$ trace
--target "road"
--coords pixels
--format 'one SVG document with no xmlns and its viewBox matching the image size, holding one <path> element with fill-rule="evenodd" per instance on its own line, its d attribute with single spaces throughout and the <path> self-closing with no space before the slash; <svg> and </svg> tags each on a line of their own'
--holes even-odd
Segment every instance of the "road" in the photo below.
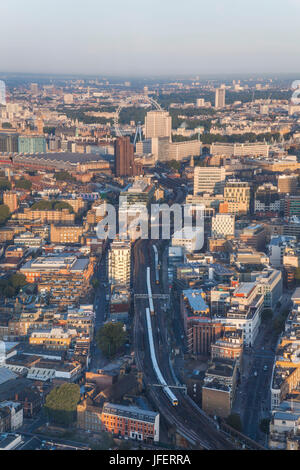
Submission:
<svg viewBox="0 0 300 470">
<path fill-rule="evenodd" d="M 266 444 L 266 435 L 261 432 L 259 427 L 260 421 L 264 418 L 270 418 L 271 414 L 271 404 L 270 389 L 273 365 L 275 358 L 275 348 L 277 343 L 278 337 L 272 330 L 272 322 L 268 322 L 267 326 L 262 325 L 252 349 L 252 350 L 245 355 L 245 371 L 243 372 L 244 380 L 242 379 L 241 385 L 238 387 L 236 399 L 238 403 L 234 408 L 240 408 L 240 412 L 243 424 L 243 432 L 255 441 Z M 283 293 L 281 301 L 281 307 L 274 312 L 275 317 L 289 307 L 291 303 L 291 293 Z M 264 370 L 264 366 L 267 366 L 267 370 Z M 256 371 L 257 375 L 253 375 Z"/>
<path fill-rule="evenodd" d="M 108 290 L 106 268 L 106 261 L 107 253 L 105 252 L 102 257 L 100 261 L 97 269 L 96 276 L 100 284 L 96 292 L 94 303 L 95 317 L 95 333 L 99 329 L 105 320 L 108 309 L 108 302 L 106 299 L 106 295 L 108 294 Z M 91 361 L 89 365 L 89 370 L 93 372 L 97 372 L 97 370 L 104 366 L 107 362 L 100 350 L 97 346 L 94 339 L 91 349 Z"/>
</svg>

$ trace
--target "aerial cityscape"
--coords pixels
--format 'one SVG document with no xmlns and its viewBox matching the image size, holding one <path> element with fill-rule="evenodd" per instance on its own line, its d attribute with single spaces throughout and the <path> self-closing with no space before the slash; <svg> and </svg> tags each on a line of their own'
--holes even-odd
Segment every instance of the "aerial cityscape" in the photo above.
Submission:
<svg viewBox="0 0 300 470">
<path fill-rule="evenodd" d="M 251 31 L 260 28 L 260 16 L 251 28 L 247 21 L 240 45 L 246 52 L 239 56 L 236 39 L 223 31 L 221 16 L 237 19 L 243 14 L 237 1 L 229 0 L 227 9 L 219 2 L 188 2 L 198 15 L 203 6 L 203 19 L 216 15 L 216 39 L 203 23 L 211 58 L 199 47 L 199 61 L 195 57 L 197 42 L 205 38 L 188 33 L 187 12 L 180 13 L 177 1 L 164 34 L 171 40 L 160 47 L 161 31 L 142 31 L 153 20 L 148 5 L 135 12 L 136 2 L 132 1 L 132 15 L 116 0 L 110 5 L 88 0 L 84 6 L 75 1 L 69 17 L 65 16 L 66 1 L 62 1 L 56 36 L 49 44 L 55 12 L 45 6 L 45 28 L 33 31 L 43 13 L 34 0 L 24 3 L 14 0 L 3 8 L 9 19 L 0 33 L 3 49 L 0 65 L 0 450 L 45 450 L 110 451 L 113 465 L 128 464 L 146 467 L 149 450 L 155 458 L 150 464 L 190 464 L 189 451 L 253 451 L 300 450 L 300 77 L 292 48 L 285 52 L 283 43 L 275 59 L 263 41 L 256 57 Z M 9 44 L 13 10 L 18 24 L 22 13 L 32 28 L 30 35 L 20 28 Z M 275 27 L 281 16 L 280 10 L 269 12 L 275 26 L 267 31 L 277 48 Z M 289 13 L 282 13 L 283 21 L 299 13 L 298 2 L 288 1 Z M 103 30 L 94 32 L 96 14 L 102 13 Z M 132 36 L 124 27 L 126 20 L 137 26 Z M 225 35 L 219 51 L 214 45 L 220 33 Z M 293 30 L 287 40 L 292 42 L 300 32 Z M 102 42 L 106 33 L 109 39 L 106 51 Z M 250 2 L 244 2 L 250 20 Z M 178 42 L 180 23 L 184 37 Z M 70 44 L 69 33 L 74 35 L 74 45 Z M 115 30 L 113 41 L 108 25 Z M 24 51 L 20 44 L 24 32 Z"/>
</svg>

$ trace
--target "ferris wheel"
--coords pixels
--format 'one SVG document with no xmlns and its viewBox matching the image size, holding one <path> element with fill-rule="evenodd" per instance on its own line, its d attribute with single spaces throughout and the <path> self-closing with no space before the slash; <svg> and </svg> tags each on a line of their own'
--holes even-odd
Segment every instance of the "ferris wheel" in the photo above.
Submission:
<svg viewBox="0 0 300 470">
<path fill-rule="evenodd" d="M 145 104 L 146 103 L 150 105 L 158 111 L 164 111 L 161 107 L 158 102 L 148 96 L 144 95 L 134 95 L 128 97 L 121 102 L 117 109 L 115 113 L 114 122 L 114 127 L 116 135 L 116 136 L 121 137 L 124 135 L 120 127 L 119 122 L 119 117 L 121 112 L 123 108 L 130 104 L 136 104 L 141 103 Z"/>
</svg>

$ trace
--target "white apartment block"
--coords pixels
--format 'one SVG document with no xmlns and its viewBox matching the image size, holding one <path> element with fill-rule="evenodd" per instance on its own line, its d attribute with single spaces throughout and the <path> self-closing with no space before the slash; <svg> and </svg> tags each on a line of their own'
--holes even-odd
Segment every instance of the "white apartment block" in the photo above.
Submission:
<svg viewBox="0 0 300 470">
<path fill-rule="evenodd" d="M 226 171 L 224 167 L 201 167 L 197 166 L 194 170 L 194 195 L 201 193 L 222 193 L 225 183 Z"/>
<path fill-rule="evenodd" d="M 153 110 L 148 112 L 145 118 L 145 135 L 146 139 L 156 137 L 167 137 L 171 140 L 172 123 L 172 119 L 168 112 L 162 111 Z"/>
<path fill-rule="evenodd" d="M 243 340 L 246 346 L 252 346 L 257 336 L 261 320 L 261 314 L 264 304 L 264 297 L 259 291 L 257 284 L 254 281 L 249 283 L 241 283 L 236 289 L 233 294 L 233 297 L 231 301 L 231 307 L 227 314 L 226 320 L 221 319 L 222 322 L 243 330 Z"/>
<path fill-rule="evenodd" d="M 198 156 L 202 154 L 202 145 L 201 141 L 197 140 L 189 140 L 181 142 L 170 142 L 169 137 L 153 137 L 140 142 L 137 142 L 136 147 L 136 154 L 140 155 L 145 154 L 153 154 L 155 161 L 159 160 L 160 161 L 175 160 L 180 161 L 185 158 L 193 156 Z"/>
<path fill-rule="evenodd" d="M 261 156 L 268 157 L 269 155 L 270 146 L 268 144 L 259 142 L 251 143 L 220 143 L 216 142 L 218 143 L 213 143 L 210 147 L 210 153 L 213 155 L 221 155 L 241 157 L 242 156 Z"/>
<path fill-rule="evenodd" d="M 169 144 L 169 159 L 171 160 L 175 160 L 179 161 L 185 158 L 192 156 L 198 156 L 202 154 L 202 143 L 198 140 L 186 140 L 188 141 L 178 142 L 174 142 Z"/>
<path fill-rule="evenodd" d="M 108 278 L 110 284 L 120 284 L 125 285 L 128 287 L 130 286 L 131 274 L 131 242 L 128 240 L 118 241 L 120 240 L 114 240 L 111 245 L 110 250 L 108 256 Z"/>
</svg>

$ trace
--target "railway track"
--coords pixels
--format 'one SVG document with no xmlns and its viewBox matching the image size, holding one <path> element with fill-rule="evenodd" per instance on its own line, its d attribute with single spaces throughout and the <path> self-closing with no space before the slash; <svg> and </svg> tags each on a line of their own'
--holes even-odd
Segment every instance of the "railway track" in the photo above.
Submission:
<svg viewBox="0 0 300 470">
<path fill-rule="evenodd" d="M 181 392 L 174 392 L 178 398 L 179 406 L 173 406 L 168 400 L 162 390 L 151 387 L 149 392 L 158 409 L 170 425 L 176 426 L 178 432 L 188 440 L 193 448 L 212 450 L 219 450 L 236 449 L 232 442 L 227 439 L 226 435 L 219 431 L 215 426 L 212 420 L 191 403 L 190 399 Z M 137 366 L 144 374 L 144 382 L 146 386 L 158 382 L 152 366 L 149 348 L 147 341 L 143 341 L 147 333 L 145 309 L 150 306 L 146 299 L 139 299 L 134 318 L 134 336 L 135 354 Z M 166 343 L 166 337 L 159 303 L 155 300 L 155 308 L 156 314 L 153 323 L 156 327 L 154 333 L 154 340 L 155 346 L 158 356 L 158 360 L 162 373 L 168 384 L 175 385 L 173 376 L 170 370 L 168 347 Z M 140 239 L 135 245 L 135 267 L 134 271 L 135 293 L 144 293 L 146 284 L 146 267 L 151 265 L 151 257 L 148 252 L 149 242 Z M 143 259 L 144 263 L 139 263 L 140 259 Z M 161 343 L 160 352 L 158 350 Z"/>
</svg>

